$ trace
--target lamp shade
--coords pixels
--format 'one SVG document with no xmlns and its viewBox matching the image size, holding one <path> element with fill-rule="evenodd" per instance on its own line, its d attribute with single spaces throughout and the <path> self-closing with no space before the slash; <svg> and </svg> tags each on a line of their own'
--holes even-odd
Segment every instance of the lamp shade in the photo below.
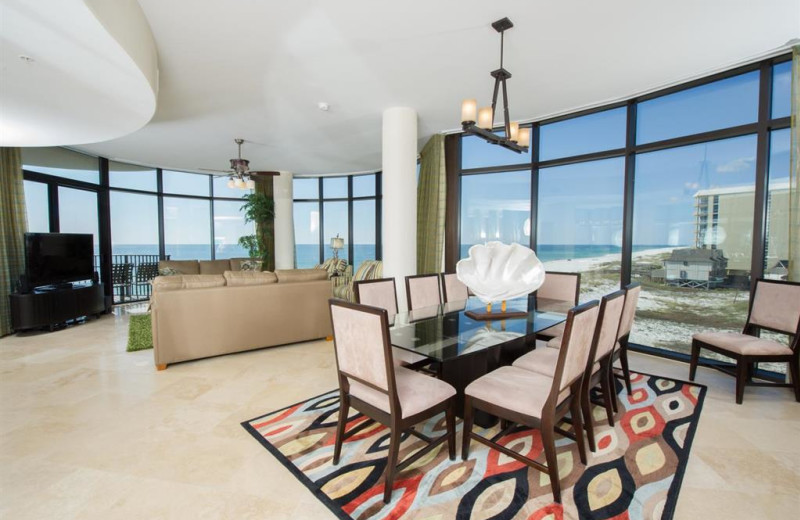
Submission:
<svg viewBox="0 0 800 520">
<path fill-rule="evenodd" d="M 518 140 L 519 126 L 519 122 L 510 122 L 509 125 L 510 129 L 509 134 L 509 140 L 515 142 L 519 141 Z"/>
<path fill-rule="evenodd" d="M 335 250 L 342 249 L 344 246 L 344 238 L 335 237 L 331 239 L 330 247 Z"/>
<path fill-rule="evenodd" d="M 462 101 L 461 115 L 461 119 L 462 123 L 474 123 L 477 118 L 477 103 L 476 99 L 466 99 Z"/>
<path fill-rule="evenodd" d="M 491 130 L 492 126 L 492 111 L 491 107 L 484 107 L 479 110 L 478 115 L 478 126 L 481 128 Z"/>
<path fill-rule="evenodd" d="M 518 133 L 518 144 L 521 146 L 529 146 L 530 142 L 530 128 L 519 128 Z"/>
</svg>

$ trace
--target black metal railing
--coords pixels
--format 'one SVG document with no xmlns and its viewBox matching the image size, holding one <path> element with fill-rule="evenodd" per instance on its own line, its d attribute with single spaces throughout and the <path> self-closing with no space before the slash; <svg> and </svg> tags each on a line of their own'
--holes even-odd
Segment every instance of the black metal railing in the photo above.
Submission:
<svg viewBox="0 0 800 520">
<path fill-rule="evenodd" d="M 150 283 L 158 274 L 158 263 L 160 259 L 159 255 L 112 255 L 112 271 L 111 275 L 113 291 L 113 300 L 114 304 L 142 301 L 148 300 L 152 292 Z M 99 271 L 100 260 L 99 255 L 94 255 L 95 268 Z"/>
</svg>

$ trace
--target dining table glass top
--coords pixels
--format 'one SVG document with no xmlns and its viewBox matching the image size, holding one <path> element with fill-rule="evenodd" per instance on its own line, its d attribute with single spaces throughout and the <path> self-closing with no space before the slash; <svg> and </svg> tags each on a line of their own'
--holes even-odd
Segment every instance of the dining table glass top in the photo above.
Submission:
<svg viewBox="0 0 800 520">
<path fill-rule="evenodd" d="M 446 361 L 477 352 L 528 336 L 533 336 L 539 332 L 565 321 L 567 312 L 574 303 L 525 297 L 507 301 L 507 312 L 525 312 L 525 317 L 503 319 L 502 317 L 489 321 L 473 319 L 466 315 L 467 311 L 486 312 L 486 305 L 473 296 L 466 300 L 417 309 L 389 316 L 391 341 L 394 346 L 441 361 Z M 496 303 L 494 313 L 500 312 L 500 305 Z"/>
</svg>

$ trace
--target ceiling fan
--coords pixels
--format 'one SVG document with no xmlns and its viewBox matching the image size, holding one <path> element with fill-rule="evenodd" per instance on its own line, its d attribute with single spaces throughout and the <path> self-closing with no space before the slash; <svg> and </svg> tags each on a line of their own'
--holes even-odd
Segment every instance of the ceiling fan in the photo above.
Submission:
<svg viewBox="0 0 800 520">
<path fill-rule="evenodd" d="M 229 178 L 228 183 L 228 188 L 252 189 L 256 186 L 253 177 L 260 176 L 274 176 L 279 175 L 279 171 L 251 171 L 249 168 L 249 160 L 243 159 L 241 155 L 241 148 L 245 139 L 237 138 L 234 140 L 238 147 L 238 157 L 229 160 L 231 165 L 229 170 L 221 170 L 201 169 L 201 170 L 227 174 Z"/>
</svg>

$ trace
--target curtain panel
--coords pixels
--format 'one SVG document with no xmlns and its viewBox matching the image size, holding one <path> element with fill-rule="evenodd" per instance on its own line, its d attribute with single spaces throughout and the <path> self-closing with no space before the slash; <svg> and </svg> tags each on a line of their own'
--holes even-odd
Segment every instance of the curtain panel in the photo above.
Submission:
<svg viewBox="0 0 800 520">
<path fill-rule="evenodd" d="M 444 136 L 439 133 L 430 138 L 422 150 L 418 183 L 417 198 L 417 274 L 428 274 L 441 272 L 444 242 L 446 198 L 446 180 Z"/>
<path fill-rule="evenodd" d="M 790 220 L 789 231 L 789 267 L 788 280 L 800 282 L 800 129 L 798 125 L 800 121 L 800 45 L 793 46 L 791 89 L 791 118 L 790 141 L 790 195 L 789 216 Z"/>
<path fill-rule="evenodd" d="M 27 230 L 27 221 L 22 168 L 19 148 L 0 148 L 0 254 L 3 258 L 0 262 L 0 337 L 12 333 L 9 300 L 9 294 L 13 291 L 19 276 L 24 270 L 24 234 Z"/>
</svg>

